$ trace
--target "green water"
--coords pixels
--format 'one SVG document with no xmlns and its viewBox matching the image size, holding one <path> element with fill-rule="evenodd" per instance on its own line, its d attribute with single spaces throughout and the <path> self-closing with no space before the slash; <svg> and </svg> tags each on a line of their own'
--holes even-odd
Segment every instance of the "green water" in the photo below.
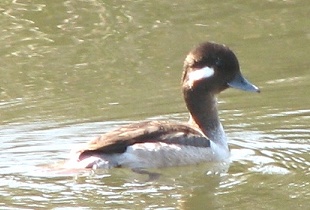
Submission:
<svg viewBox="0 0 310 210">
<path fill-rule="evenodd" d="M 307 209 L 309 204 L 310 128 L 310 97 L 308 91 L 310 87 L 309 55 L 310 24 L 309 19 L 310 5 L 307 0 L 241 1 L 151 1 L 60 1 L 0 1 L 1 23 L 0 38 L 0 159 L 0 209 L 161 209 Z M 237 55 L 244 75 L 262 90 L 262 94 L 252 94 L 230 89 L 219 96 L 220 117 L 227 133 L 232 154 L 232 162 L 227 172 L 216 175 L 206 175 L 206 165 L 192 166 L 160 170 L 161 178 L 152 182 L 145 182 L 145 177 L 124 169 L 115 169 L 93 173 L 88 171 L 56 172 L 48 167 L 66 159 L 71 148 L 122 124 L 145 119 L 169 119 L 188 120 L 180 89 L 180 80 L 184 58 L 192 47 L 205 40 L 227 44 Z"/>
</svg>

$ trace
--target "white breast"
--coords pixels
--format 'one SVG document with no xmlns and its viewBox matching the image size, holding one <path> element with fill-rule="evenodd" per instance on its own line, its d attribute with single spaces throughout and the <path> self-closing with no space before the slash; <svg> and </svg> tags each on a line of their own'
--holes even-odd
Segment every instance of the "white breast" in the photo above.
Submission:
<svg viewBox="0 0 310 210">
<path fill-rule="evenodd" d="M 229 157 L 229 151 L 224 148 L 219 148 L 218 146 L 211 142 L 211 148 L 204 147 L 184 146 L 185 145 L 168 144 L 161 142 L 154 143 L 149 143 L 135 144 L 127 148 L 126 152 L 122 154 L 117 158 L 117 162 L 122 166 L 132 168 L 156 168 L 174 166 L 187 165 L 200 163 L 205 162 L 224 160 Z"/>
<path fill-rule="evenodd" d="M 216 144 L 211 141 L 210 147 L 198 147 L 173 144 L 168 144 L 163 142 L 149 143 L 142 143 L 129 146 L 125 152 L 120 154 L 117 153 L 113 154 L 103 154 L 91 156 L 79 161 L 76 155 L 75 155 L 66 163 L 64 167 L 69 168 L 84 168 L 92 165 L 93 168 L 109 168 L 114 167 L 143 168 L 158 168 L 176 166 L 197 164 L 202 162 L 221 161 L 229 159 L 229 152 L 228 147 Z"/>
</svg>

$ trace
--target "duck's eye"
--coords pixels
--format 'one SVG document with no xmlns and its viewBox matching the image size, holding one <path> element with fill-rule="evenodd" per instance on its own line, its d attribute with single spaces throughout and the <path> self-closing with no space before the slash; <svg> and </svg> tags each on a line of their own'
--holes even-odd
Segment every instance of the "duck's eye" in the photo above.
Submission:
<svg viewBox="0 0 310 210">
<path fill-rule="evenodd" d="M 208 78 L 214 75 L 214 69 L 211 67 L 206 67 L 190 72 L 189 75 L 189 80 L 192 81 L 196 81 Z"/>
<path fill-rule="evenodd" d="M 222 61 L 218 56 L 215 60 L 215 64 L 218 68 L 219 67 L 223 66 L 223 62 Z"/>
</svg>

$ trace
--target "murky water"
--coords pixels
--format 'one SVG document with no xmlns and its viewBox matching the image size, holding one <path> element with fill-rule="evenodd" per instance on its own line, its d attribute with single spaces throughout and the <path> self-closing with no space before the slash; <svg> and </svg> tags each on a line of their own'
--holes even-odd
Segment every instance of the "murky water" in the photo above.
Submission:
<svg viewBox="0 0 310 210">
<path fill-rule="evenodd" d="M 308 91 L 310 87 L 309 55 L 310 23 L 308 19 L 310 8 L 308 0 L 270 1 L 179 1 L 174 3 L 166 1 L 14 1 L 1 1 L 0 6 L 2 24 L 0 32 L 1 51 L 0 56 L 0 160 L 0 209 L 202 209 L 308 209 L 310 196 L 310 143 L 310 97 Z M 158 180 L 152 181 L 127 169 L 115 169 L 103 171 L 73 170 L 58 170 L 57 166 L 68 157 L 70 149 L 76 145 L 123 124 L 144 119 L 170 119 L 187 120 L 187 115 L 179 87 L 183 60 L 187 52 L 196 44 L 205 40 L 211 40 L 229 45 L 237 53 L 244 75 L 263 90 L 261 94 L 251 94 L 229 89 L 219 97 L 220 116 L 228 136 L 232 154 L 230 166 L 206 164 L 157 170 L 162 175 Z"/>
</svg>

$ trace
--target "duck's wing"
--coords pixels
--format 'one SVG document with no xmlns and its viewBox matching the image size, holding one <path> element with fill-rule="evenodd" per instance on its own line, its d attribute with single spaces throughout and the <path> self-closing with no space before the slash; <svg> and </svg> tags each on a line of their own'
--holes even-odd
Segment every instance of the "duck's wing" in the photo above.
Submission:
<svg viewBox="0 0 310 210">
<path fill-rule="evenodd" d="M 81 150 L 80 156 L 87 153 L 102 153 L 106 154 L 121 153 L 125 152 L 127 147 L 131 145 L 139 143 L 154 142 L 163 142 L 169 144 L 183 145 L 199 147 L 210 147 L 210 141 L 202 132 L 197 129 L 186 124 L 182 123 L 167 121 L 147 121 L 145 122 L 136 123 L 123 126 L 118 129 L 108 133 L 102 135 L 92 140 Z"/>
</svg>

